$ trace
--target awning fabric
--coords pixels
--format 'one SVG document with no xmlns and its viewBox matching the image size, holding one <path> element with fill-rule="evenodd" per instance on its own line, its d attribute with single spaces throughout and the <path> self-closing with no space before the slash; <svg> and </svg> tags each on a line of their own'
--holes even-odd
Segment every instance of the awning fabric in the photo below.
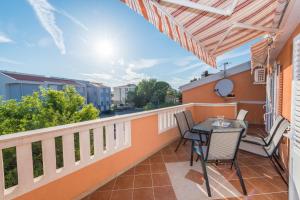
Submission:
<svg viewBox="0 0 300 200">
<path fill-rule="evenodd" d="M 252 72 L 256 67 L 264 66 L 267 64 L 268 54 L 269 41 L 268 38 L 266 38 L 261 41 L 255 44 L 251 47 L 251 68 Z"/>
<path fill-rule="evenodd" d="M 239 0 L 234 9 L 231 15 L 223 15 L 187 7 L 161 0 L 120 0 L 137 12 L 156 27 L 159 31 L 164 33 L 172 39 L 180 43 L 182 47 L 193 53 L 210 66 L 216 67 L 216 57 L 255 38 L 259 37 L 267 33 L 276 32 L 288 1 L 289 0 Z M 189 0 L 193 2 L 214 8 L 223 9 L 229 8 L 234 0 Z"/>
</svg>

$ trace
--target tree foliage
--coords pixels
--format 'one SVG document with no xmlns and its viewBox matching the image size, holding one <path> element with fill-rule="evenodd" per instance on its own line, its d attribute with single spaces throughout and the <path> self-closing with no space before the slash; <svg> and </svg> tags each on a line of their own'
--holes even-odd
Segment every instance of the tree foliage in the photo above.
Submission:
<svg viewBox="0 0 300 200">
<path fill-rule="evenodd" d="M 85 104 L 85 99 L 77 93 L 74 87 L 67 86 L 61 91 L 50 89 L 41 88 L 40 92 L 36 92 L 29 96 L 24 96 L 19 102 L 15 100 L 6 100 L 0 99 L 0 135 L 14 133 L 24 131 L 37 129 L 72 123 L 95 119 L 99 117 L 99 110 L 91 104 Z M 14 146 L 13 148 L 5 149 L 3 152 L 5 175 L 5 186 L 9 187 L 17 184 L 16 154 Z M 32 147 L 34 166 L 34 177 L 38 176 L 43 173 L 42 158 L 41 142 L 32 142 Z M 57 161 L 56 166 L 63 166 L 62 153 L 62 145 L 61 138 L 57 137 L 56 140 Z M 79 148 L 75 148 L 75 154 L 79 156 Z"/>
<path fill-rule="evenodd" d="M 175 100 L 178 96 L 178 92 L 171 87 L 167 82 L 162 81 L 158 81 L 155 79 L 145 79 L 138 83 L 138 84 L 135 90 L 136 91 L 130 91 L 127 96 L 127 103 L 129 103 L 133 104 L 137 107 L 142 107 L 148 110 L 148 109 L 152 109 L 160 107 L 168 106 L 169 105 L 173 105 L 176 103 Z M 173 102 L 168 100 L 173 99 Z"/>
<path fill-rule="evenodd" d="M 11 100 L 3 101 L 5 100 L 0 100 L 0 135 L 6 134 L 30 130 L 78 122 L 97 118 L 99 115 L 99 111 L 91 104 L 85 105 L 85 99 L 77 93 L 77 91 L 72 87 L 67 87 L 61 91 L 41 88 L 41 92 L 36 92 L 29 96 L 24 96 L 21 101 Z"/>
</svg>

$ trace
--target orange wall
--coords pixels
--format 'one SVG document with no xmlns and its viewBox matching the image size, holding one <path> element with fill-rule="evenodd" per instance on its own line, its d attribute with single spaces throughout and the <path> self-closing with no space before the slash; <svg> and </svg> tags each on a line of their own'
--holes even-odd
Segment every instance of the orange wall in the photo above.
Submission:
<svg viewBox="0 0 300 200">
<path fill-rule="evenodd" d="M 179 134 L 176 127 L 170 130 L 161 134 L 158 134 L 158 118 L 157 113 L 153 115 L 133 120 L 131 121 L 132 142 L 132 146 L 107 158 L 103 159 L 80 170 L 55 181 L 17 198 L 19 200 L 31 200 L 35 199 L 52 200 L 67 200 L 76 198 L 96 187 L 113 177 L 122 172 L 143 159 L 154 153 L 175 139 L 178 138 Z M 189 108 L 192 112 L 194 118 L 198 121 L 205 119 L 205 118 L 215 116 L 220 113 L 224 114 L 226 117 L 231 118 L 235 116 L 235 106 L 219 107 L 212 107 L 202 106 L 200 107 L 193 107 Z"/>
<path fill-rule="evenodd" d="M 299 26 L 297 26 L 288 40 L 279 54 L 277 58 L 277 62 L 282 65 L 281 66 L 282 80 L 282 101 L 281 105 L 282 115 L 286 118 L 290 120 L 291 118 L 291 101 L 292 75 L 292 64 L 293 44 L 293 40 L 296 35 L 300 34 L 300 24 L 297 25 Z"/>
<path fill-rule="evenodd" d="M 214 103 L 216 102 L 221 103 L 228 102 L 251 101 L 265 101 L 266 97 L 266 90 L 265 85 L 254 85 L 252 76 L 249 70 L 229 77 L 228 78 L 233 81 L 234 85 L 234 90 L 235 98 L 227 100 L 215 94 L 214 90 L 215 84 L 216 86 L 217 81 L 212 82 L 189 90 L 183 91 L 182 95 L 183 99 L 183 103 L 199 102 L 206 103 Z M 247 105 L 244 103 L 239 105 L 239 109 L 245 109 L 249 111 L 246 119 L 249 123 L 258 124 L 263 124 L 263 115 L 264 111 L 263 109 L 263 105 L 259 104 L 258 105 L 254 104 Z"/>
<path fill-rule="evenodd" d="M 281 107 L 279 108 L 281 111 L 283 116 L 289 120 L 291 120 L 291 112 L 292 90 L 292 77 L 293 71 L 292 73 L 293 68 L 292 64 L 293 52 L 293 41 L 294 37 L 300 34 L 300 24 L 298 24 L 298 25 L 293 32 L 285 44 L 278 56 L 276 60 L 281 66 L 281 75 L 282 83 L 281 87 L 282 89 L 280 98 L 283 101 L 279 103 Z M 289 156 L 289 146 L 290 142 L 286 137 L 281 144 L 279 151 L 284 165 L 288 170 Z"/>
</svg>

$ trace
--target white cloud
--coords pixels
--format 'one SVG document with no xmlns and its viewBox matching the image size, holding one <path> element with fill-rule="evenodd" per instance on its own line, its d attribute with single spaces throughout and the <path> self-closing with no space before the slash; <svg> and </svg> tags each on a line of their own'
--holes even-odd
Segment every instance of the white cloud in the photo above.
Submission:
<svg viewBox="0 0 300 200">
<path fill-rule="evenodd" d="M 89 30 L 86 25 L 85 25 L 80 21 L 76 18 L 64 10 L 61 10 L 57 11 L 57 12 L 63 15 L 73 22 L 75 24 L 82 28 L 83 30 L 87 31 Z"/>
<path fill-rule="evenodd" d="M 0 43 L 8 43 L 12 42 L 12 39 L 11 39 L 5 35 L 0 33 Z"/>
<path fill-rule="evenodd" d="M 16 65 L 20 65 L 24 63 L 21 63 L 21 62 L 6 58 L 2 57 L 0 57 L 0 63 L 9 64 Z"/>
<path fill-rule="evenodd" d="M 28 0 L 28 1 L 33 8 L 41 24 L 46 31 L 50 34 L 59 50 L 60 50 L 61 54 L 65 54 L 66 52 L 65 46 L 64 44 L 63 33 L 59 27 L 57 26 L 55 17 L 54 13 L 55 9 L 47 0 Z"/>
<path fill-rule="evenodd" d="M 129 64 L 129 67 L 133 69 L 144 69 L 153 67 L 166 61 L 165 59 L 139 59 L 134 61 Z"/>
<path fill-rule="evenodd" d="M 198 68 L 202 68 L 206 66 L 206 64 L 202 63 L 198 63 L 200 62 L 196 63 L 195 63 L 185 67 L 183 67 L 179 69 L 172 72 L 172 74 L 177 74 L 181 73 L 194 69 Z"/>
<path fill-rule="evenodd" d="M 176 59 L 175 58 L 174 64 L 178 66 L 185 66 L 190 64 L 195 61 L 199 61 L 199 59 L 194 56 L 187 56 L 182 58 Z"/>
</svg>

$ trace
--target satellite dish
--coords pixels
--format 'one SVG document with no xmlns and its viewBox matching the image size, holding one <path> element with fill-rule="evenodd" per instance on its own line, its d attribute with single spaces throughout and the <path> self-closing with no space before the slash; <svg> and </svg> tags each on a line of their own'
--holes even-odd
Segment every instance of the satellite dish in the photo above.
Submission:
<svg viewBox="0 0 300 200">
<path fill-rule="evenodd" d="M 233 90 L 233 86 L 234 86 L 232 81 L 228 79 L 223 79 L 219 81 L 218 81 L 216 85 L 215 86 L 215 92 L 218 96 L 225 97 L 226 97 L 232 94 Z"/>
</svg>

